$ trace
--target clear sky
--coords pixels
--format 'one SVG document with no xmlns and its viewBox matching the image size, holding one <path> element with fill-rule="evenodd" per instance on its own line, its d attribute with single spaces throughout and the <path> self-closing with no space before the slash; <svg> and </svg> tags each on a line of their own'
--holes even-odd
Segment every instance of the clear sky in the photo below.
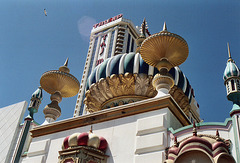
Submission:
<svg viewBox="0 0 240 163">
<path fill-rule="evenodd" d="M 149 27 L 150 34 L 156 33 L 162 30 L 162 25 L 166 20 L 168 30 L 181 36 L 188 42 L 189 48 L 189 57 L 180 67 L 189 80 L 191 85 L 195 91 L 196 99 L 200 106 L 200 116 L 206 121 L 215 121 L 222 122 L 229 117 L 229 112 L 233 104 L 226 97 L 226 91 L 222 77 L 228 57 L 227 48 L 227 42 L 229 42 L 233 58 L 239 67 L 240 54 L 240 1 L 236 0 L 215 0 L 207 1 L 203 0 L 199 1 L 186 0 L 182 1 L 176 0 L 147 0 L 131 1 L 123 0 L 119 1 L 105 0 L 43 0 L 39 1 L 27 0 L 3 0 L 0 4 L 0 68 L 1 72 L 0 83 L 0 108 L 25 100 L 29 103 L 32 93 L 38 88 L 41 75 L 46 71 L 58 69 L 65 61 L 68 56 L 70 72 L 81 81 L 81 79 L 89 44 L 89 35 L 93 24 L 107 19 L 122 13 L 124 18 L 132 20 L 135 25 L 140 25 L 145 16 Z M 63 98 L 62 102 L 59 104 L 62 110 L 62 115 L 58 120 L 72 118 L 77 96 L 69 98 Z M 34 115 L 36 121 L 43 124 L 44 118 L 43 109 L 50 101 L 50 96 L 44 91 L 42 104 L 40 105 L 39 112 Z M 44 15 L 44 8 L 47 12 L 47 16 Z"/>
</svg>

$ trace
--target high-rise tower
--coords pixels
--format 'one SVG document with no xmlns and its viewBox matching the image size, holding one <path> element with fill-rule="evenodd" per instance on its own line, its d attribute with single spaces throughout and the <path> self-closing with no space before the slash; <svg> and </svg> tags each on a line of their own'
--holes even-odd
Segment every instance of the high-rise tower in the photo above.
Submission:
<svg viewBox="0 0 240 163">
<path fill-rule="evenodd" d="M 88 77 L 91 73 L 94 68 L 99 65 L 108 58 L 119 54 L 133 52 L 137 48 L 136 41 L 139 35 L 139 31 L 133 24 L 130 20 L 123 18 L 122 14 L 118 15 L 101 22 L 94 25 L 91 31 L 90 42 L 89 48 L 84 69 L 82 78 L 75 109 L 74 113 L 74 117 L 83 114 L 84 106 L 83 101 L 85 97 L 85 90 Z"/>
</svg>

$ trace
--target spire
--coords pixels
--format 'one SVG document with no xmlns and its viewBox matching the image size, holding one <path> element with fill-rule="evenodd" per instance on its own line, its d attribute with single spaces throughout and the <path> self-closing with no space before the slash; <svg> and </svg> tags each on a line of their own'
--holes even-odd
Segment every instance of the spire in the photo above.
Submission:
<svg viewBox="0 0 240 163">
<path fill-rule="evenodd" d="M 88 132 L 93 133 L 93 126 L 91 124 L 90 131 Z"/>
<path fill-rule="evenodd" d="M 163 30 L 161 31 L 167 31 L 166 21 L 165 23 L 164 21 Z"/>
<path fill-rule="evenodd" d="M 68 73 L 70 72 L 70 69 L 66 66 L 68 66 L 68 62 L 69 58 L 67 58 L 64 64 L 64 65 L 59 68 L 59 71 L 62 71 Z"/>
<path fill-rule="evenodd" d="M 220 139 L 220 135 L 218 129 L 216 131 L 216 140 L 219 141 Z"/>
<path fill-rule="evenodd" d="M 196 125 L 194 120 L 193 122 L 193 136 L 197 136 L 197 130 Z"/>
<path fill-rule="evenodd" d="M 178 143 L 179 145 L 177 138 L 177 136 L 175 136 L 174 139 L 174 146 L 177 147 L 178 147 Z"/>
<path fill-rule="evenodd" d="M 230 61 L 234 61 L 233 60 L 231 56 L 229 43 L 227 41 L 228 53 L 229 57 L 228 62 Z"/>
<path fill-rule="evenodd" d="M 64 66 L 68 67 L 66 66 L 68 66 L 68 62 L 69 58 L 67 58 L 64 64 Z"/>
</svg>

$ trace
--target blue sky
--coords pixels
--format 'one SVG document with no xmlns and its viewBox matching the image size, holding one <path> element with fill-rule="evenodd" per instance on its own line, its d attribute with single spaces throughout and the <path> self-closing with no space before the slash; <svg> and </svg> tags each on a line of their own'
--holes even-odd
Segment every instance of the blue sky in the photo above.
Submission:
<svg viewBox="0 0 240 163">
<path fill-rule="evenodd" d="M 225 87 L 222 77 L 228 57 L 227 50 L 227 42 L 229 42 L 233 58 L 239 67 L 240 54 L 239 56 L 240 46 L 240 2 L 236 0 L 232 0 L 224 1 L 220 0 L 204 1 L 195 1 L 185 0 L 180 2 L 179 0 L 130 1 L 82 0 L 55 0 L 47 1 L 43 0 L 39 1 L 25 0 L 2 0 L 0 7 L 0 68 L 1 72 L 0 85 L 0 108 L 25 100 L 29 103 L 32 93 L 38 88 L 41 75 L 46 71 L 58 69 L 65 61 L 68 56 L 70 72 L 81 81 L 83 69 L 88 49 L 90 31 L 93 24 L 122 13 L 124 18 L 132 20 L 135 25 L 140 25 L 144 17 L 146 18 L 149 28 L 150 33 L 156 33 L 162 30 L 163 23 L 165 20 L 169 31 L 180 35 L 188 42 L 189 48 L 189 57 L 180 67 L 187 77 L 195 91 L 196 98 L 200 106 L 201 117 L 206 121 L 215 121 L 222 122 L 228 117 L 232 106 L 231 102 L 227 100 Z M 77 97 L 64 98 L 60 104 L 62 111 L 62 116 L 57 120 L 60 120 L 72 117 Z M 44 90 L 44 98 L 37 114 L 35 114 L 35 120 L 41 124 L 44 120 L 43 108 L 50 102 L 50 97 Z M 44 16 L 44 7 L 47 11 L 48 16 Z"/>
</svg>

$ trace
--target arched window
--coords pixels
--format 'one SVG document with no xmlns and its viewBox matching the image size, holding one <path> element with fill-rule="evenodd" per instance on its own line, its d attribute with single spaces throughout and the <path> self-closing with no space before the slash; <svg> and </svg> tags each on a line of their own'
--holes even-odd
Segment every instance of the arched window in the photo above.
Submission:
<svg viewBox="0 0 240 163">
<path fill-rule="evenodd" d="M 229 95 L 230 90 L 229 83 L 227 81 L 227 92 Z"/>
<path fill-rule="evenodd" d="M 229 155 L 225 154 L 221 154 L 223 155 L 220 155 L 217 161 L 217 163 L 235 163 L 234 159 Z"/>
<path fill-rule="evenodd" d="M 235 89 L 235 87 L 234 80 L 231 80 L 232 91 L 236 90 Z"/>
<path fill-rule="evenodd" d="M 182 154 L 176 159 L 175 163 L 213 163 L 213 162 L 209 156 L 203 152 L 196 150 L 192 150 L 194 151 L 189 151 Z"/>
<path fill-rule="evenodd" d="M 237 90 L 240 91 L 240 80 L 238 78 L 237 81 Z"/>
</svg>

